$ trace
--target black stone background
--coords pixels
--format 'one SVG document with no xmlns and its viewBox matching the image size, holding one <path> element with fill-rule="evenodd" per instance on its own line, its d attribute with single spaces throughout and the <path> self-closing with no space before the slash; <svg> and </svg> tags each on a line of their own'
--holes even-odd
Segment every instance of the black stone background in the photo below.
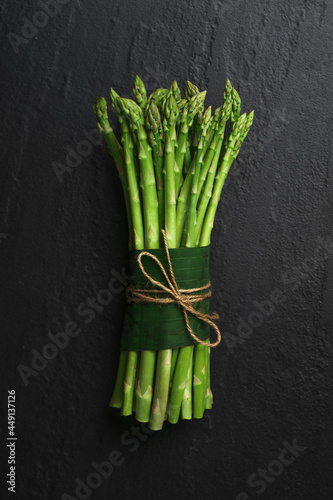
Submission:
<svg viewBox="0 0 333 500">
<path fill-rule="evenodd" d="M 328 500 L 333 498 L 332 477 L 331 389 L 332 321 L 332 117 L 333 3 L 321 0 L 274 1 L 248 0 L 108 1 L 66 0 L 60 11 L 15 51 L 7 33 L 22 35 L 23 24 L 41 10 L 40 2 L 1 0 L 1 198 L 0 202 L 1 336 L 1 378 L 2 478 L 3 498 L 50 500 L 71 498 L 114 499 L 210 499 Z M 104 145 L 97 145 L 60 183 L 52 166 L 54 161 L 66 165 L 66 147 L 77 149 L 86 132 L 96 128 L 92 107 L 96 95 L 108 96 L 110 86 L 129 98 L 135 73 L 139 73 L 150 91 L 177 80 L 184 92 L 187 79 L 207 90 L 207 104 L 219 106 L 225 81 L 228 76 L 241 95 L 244 111 L 255 109 L 255 123 L 226 182 L 213 233 L 211 247 L 212 309 L 221 313 L 219 325 L 227 338 L 212 354 L 213 409 L 202 420 L 165 425 L 163 432 L 133 438 L 136 422 L 107 407 L 115 379 L 125 298 L 122 292 L 88 324 L 77 312 L 78 305 L 107 286 L 114 270 L 121 271 L 128 259 L 126 217 L 117 173 Z M 40 352 L 49 341 L 48 334 L 62 332 L 68 321 L 76 321 L 82 331 L 37 375 L 30 376 L 26 387 L 16 368 L 20 364 L 31 366 L 33 348 Z M 16 389 L 16 494 L 6 491 L 6 390 Z M 246 481 L 277 459 L 285 443 L 295 441 L 305 449 L 267 486 L 262 494 Z M 126 459 L 89 496 L 75 493 L 76 477 L 84 481 L 94 470 L 92 463 L 105 461 L 114 449 Z M 240 318 L 246 321 L 256 308 L 253 302 L 267 300 L 276 288 L 285 300 L 244 340 L 236 334 Z M 111 123 L 117 124 L 110 108 Z"/>
</svg>

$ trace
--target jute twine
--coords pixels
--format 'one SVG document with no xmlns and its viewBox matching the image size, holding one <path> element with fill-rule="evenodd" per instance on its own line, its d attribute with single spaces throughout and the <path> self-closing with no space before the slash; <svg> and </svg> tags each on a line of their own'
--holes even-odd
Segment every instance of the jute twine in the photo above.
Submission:
<svg viewBox="0 0 333 500">
<path fill-rule="evenodd" d="M 205 285 L 199 288 L 185 289 L 179 289 L 174 274 L 168 248 L 165 232 L 166 231 L 162 230 L 165 249 L 169 266 L 170 278 L 164 267 L 158 258 L 154 255 L 146 251 L 142 251 L 137 258 L 140 269 L 147 279 L 154 285 L 160 288 L 160 290 L 137 289 L 130 285 L 127 290 L 127 298 L 128 302 L 143 303 L 168 304 L 177 303 L 183 310 L 186 326 L 193 339 L 200 344 L 211 347 L 215 347 L 221 342 L 221 334 L 218 327 L 215 322 L 219 318 L 218 314 L 214 313 L 210 315 L 201 312 L 193 307 L 192 304 L 200 302 L 210 297 L 212 292 L 209 289 L 211 285 L 210 281 Z M 205 342 L 198 338 L 193 331 L 189 322 L 188 313 L 207 323 L 216 331 L 217 339 L 214 343 Z M 146 271 L 142 262 L 144 256 L 148 257 L 154 260 L 161 270 L 169 286 L 169 287 L 151 277 Z M 167 294 L 169 297 L 158 297 L 158 293 Z M 205 290 L 209 290 L 201 295 L 194 292 L 200 292 Z"/>
</svg>

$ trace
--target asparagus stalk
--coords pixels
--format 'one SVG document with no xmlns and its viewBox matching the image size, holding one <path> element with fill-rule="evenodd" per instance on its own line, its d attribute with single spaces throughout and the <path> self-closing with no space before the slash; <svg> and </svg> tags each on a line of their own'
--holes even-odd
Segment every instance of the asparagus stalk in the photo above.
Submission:
<svg viewBox="0 0 333 500">
<path fill-rule="evenodd" d="M 121 413 L 124 417 L 132 414 L 133 404 L 133 399 L 135 380 L 135 376 L 137 364 L 138 356 L 138 352 L 134 351 L 129 351 L 127 354 L 127 361 L 124 379 L 123 399 L 122 404 Z"/>
<path fill-rule="evenodd" d="M 158 206 L 156 195 L 156 189 L 152 157 L 147 139 L 146 132 L 141 120 L 139 121 L 140 115 L 138 109 L 132 105 L 132 120 L 137 124 L 139 148 L 139 156 L 141 172 L 141 189 L 144 194 L 146 189 L 146 211 L 145 208 L 145 201 L 143 193 L 143 201 L 144 215 L 147 222 L 146 236 L 145 241 L 146 243 L 145 248 L 158 248 L 159 231 Z M 140 367 L 137 396 L 137 419 L 143 422 L 149 422 L 150 409 L 153 395 L 152 387 L 153 387 L 156 356 L 156 351 L 144 350 L 141 354 L 142 363 Z"/>
<path fill-rule="evenodd" d="M 148 143 L 147 135 L 142 122 L 142 112 L 138 105 L 129 99 L 122 99 L 111 89 L 111 98 L 115 108 L 119 107 L 126 116 L 133 131 L 136 135 L 139 152 L 138 155 L 140 165 L 141 183 L 141 189 L 143 201 L 144 227 L 145 229 L 144 242 L 144 248 L 158 248 L 158 214 L 156 188 L 151 149 Z M 154 376 L 156 353 L 155 351 L 144 351 L 141 353 L 140 368 L 136 391 L 136 419 L 142 422 L 148 422 L 152 398 L 152 389 Z M 131 353 L 131 357 L 138 356 L 138 353 Z M 129 369 L 134 366 L 133 362 Z"/>
<path fill-rule="evenodd" d="M 127 360 L 127 351 L 121 351 L 120 356 L 117 374 L 116 380 L 111 400 L 109 405 L 112 407 L 121 408 L 123 400 L 124 380 L 126 370 Z"/>
<path fill-rule="evenodd" d="M 233 105 L 233 88 L 229 79 L 227 79 L 223 94 L 224 104 L 229 104 Z M 226 149 L 228 142 L 230 136 L 231 138 L 232 130 L 234 127 L 234 122 L 233 124 L 229 123 L 229 126 L 228 135 L 223 146 L 222 155 L 223 157 L 226 150 Z M 235 119 L 234 121 L 238 121 L 236 119 L 236 115 L 233 115 Z M 239 114 L 237 118 L 238 119 L 239 118 Z M 231 111 L 232 113 L 232 109 L 231 107 Z"/>
<path fill-rule="evenodd" d="M 134 241 L 135 249 L 144 249 L 144 231 L 141 207 L 140 190 L 137 177 L 135 162 L 134 147 L 129 127 L 121 107 L 119 95 L 118 97 L 113 90 L 112 95 L 112 103 L 117 115 L 120 124 L 122 135 L 122 142 L 125 155 L 125 159 L 127 178 L 128 189 L 130 202 L 133 225 Z"/>
<path fill-rule="evenodd" d="M 134 160 L 133 149 L 133 145 L 127 124 L 124 118 L 119 101 L 119 97 L 115 92 L 111 90 L 111 102 L 116 112 L 121 126 L 122 136 L 122 141 L 124 146 L 125 166 L 127 172 L 126 179 L 127 191 L 129 199 L 131 218 L 133 225 L 132 231 L 133 235 L 132 239 L 134 248 L 140 249 L 144 247 L 144 240 L 139 191 L 137 183 Z M 138 352 L 128 352 L 126 356 L 122 355 L 120 357 L 117 379 L 114 393 L 111 399 L 110 405 L 114 406 L 120 402 L 116 399 L 119 389 L 120 381 L 123 380 L 123 385 L 122 414 L 127 415 L 132 413 L 133 396 L 136 367 L 138 359 Z M 126 358 L 126 367 L 122 366 Z"/>
<path fill-rule="evenodd" d="M 196 116 L 194 120 L 193 129 L 193 139 L 192 144 L 193 154 L 195 154 L 197 150 L 200 138 L 202 128 L 203 118 L 203 112 L 199 111 Z"/>
<path fill-rule="evenodd" d="M 210 348 L 209 346 L 205 346 L 205 360 L 206 378 L 206 382 L 205 405 L 205 409 L 210 409 L 212 408 L 213 400 L 213 395 L 211 390 L 210 375 Z M 206 341 L 208 344 L 210 341 L 209 337 Z"/>
<path fill-rule="evenodd" d="M 169 413 L 169 423 L 175 423 L 178 421 L 181 407 L 183 402 L 185 389 L 187 388 L 185 395 L 184 412 L 183 411 L 184 418 L 190 418 L 189 416 L 190 387 L 192 382 L 189 379 L 192 373 L 191 368 L 193 356 L 193 346 L 185 346 L 187 347 L 180 348 L 177 361 L 170 398 Z M 211 108 L 208 108 L 203 119 L 203 124 L 198 147 L 198 150 L 195 155 L 195 159 L 193 167 L 187 175 L 188 185 L 190 185 L 191 175 L 193 176 L 192 191 L 192 197 L 196 196 L 195 184 L 200 171 L 200 163 L 202 160 L 202 151 L 206 134 L 208 129 L 211 117 Z M 191 237 L 188 245 L 195 246 L 195 241 Z M 193 200 L 190 207 L 195 209 L 194 200 Z M 195 169 L 197 169 L 197 176 L 195 176 Z M 193 225 L 195 220 L 195 212 L 194 214 Z M 177 208 L 177 216 L 178 214 L 178 206 Z"/>
<path fill-rule="evenodd" d="M 228 119 L 231 118 L 229 126 L 229 135 L 230 135 L 234 121 L 239 117 L 240 109 L 240 100 L 238 94 L 235 89 L 233 89 L 229 80 L 227 79 L 224 91 L 224 104 L 215 111 L 212 126 L 209 132 L 208 139 L 204 148 L 203 153 L 205 156 L 204 162 L 199 182 L 198 191 L 198 197 L 199 197 L 208 172 L 211 167 L 211 163 L 214 157 L 215 150 L 217 150 L 219 156 L 222 145 L 225 126 Z"/>
<path fill-rule="evenodd" d="M 193 382 L 193 414 L 194 418 L 202 418 L 205 408 L 205 368 L 205 346 L 201 344 L 196 344 L 194 352 L 194 359 Z"/>
<path fill-rule="evenodd" d="M 192 179 L 194 172 L 197 155 L 194 156 L 188 168 L 185 179 L 181 187 L 177 202 L 177 228 L 176 233 L 177 247 L 180 246 L 184 230 L 184 226 L 188 209 L 188 203 L 190 192 L 192 185 Z M 203 107 L 204 100 L 206 95 L 206 91 L 194 95 L 193 99 L 190 100 L 190 106 L 187 112 L 191 114 L 188 119 L 188 128 L 192 125 L 194 118 L 200 111 Z M 188 146 L 185 153 L 186 162 L 188 162 L 190 158 L 190 149 Z M 188 136 L 189 132 L 187 132 L 187 140 Z"/>
<path fill-rule="evenodd" d="M 192 127 L 193 121 L 197 113 L 203 108 L 203 104 L 206 96 L 206 91 L 196 94 L 190 99 L 184 107 L 182 113 L 180 114 L 178 138 L 175 156 L 176 165 L 180 173 L 182 172 L 184 159 L 186 152 L 188 137 L 190 128 Z M 179 192 L 181 175 L 176 178 L 176 193 L 178 197 Z"/>
<path fill-rule="evenodd" d="M 194 168 L 193 173 L 193 178 L 190 199 L 189 209 L 187 230 L 186 247 L 194 247 L 196 243 L 195 236 L 196 214 L 196 210 L 198 189 L 198 185 L 200 174 L 201 165 L 203 161 L 203 154 L 202 154 L 208 128 L 210 124 L 211 118 L 211 106 L 206 111 L 203 117 L 202 127 L 201 132 L 196 154 L 196 159 Z"/>
<path fill-rule="evenodd" d="M 140 79 L 138 75 L 136 75 L 133 89 L 133 93 L 135 97 L 138 104 L 144 113 L 146 107 L 147 101 L 147 94 L 145 86 L 141 79 Z"/>
<path fill-rule="evenodd" d="M 135 373 L 134 392 L 136 393 L 137 386 L 139 377 L 139 369 L 141 358 L 141 352 L 139 351 L 138 353 L 137 364 L 135 372 Z M 136 398 L 134 394 L 133 395 L 132 411 L 135 412 L 136 410 Z"/>
<path fill-rule="evenodd" d="M 165 230 L 167 242 L 169 248 L 176 248 L 176 207 L 175 184 L 175 154 L 176 128 L 176 122 L 178 115 L 178 109 L 176 101 L 173 95 L 171 93 L 166 101 L 165 110 L 165 115 L 163 123 L 165 139 L 164 160 L 164 191 L 165 197 L 164 201 L 165 213 Z"/>
<path fill-rule="evenodd" d="M 209 138 L 206 144 L 211 141 L 208 153 L 207 153 L 200 178 L 198 190 L 198 200 L 203 186 L 205 182 L 204 191 L 199 204 L 197 212 L 197 218 L 195 232 L 195 240 L 197 245 L 199 245 L 199 239 L 207 207 L 210 200 L 220 153 L 222 148 L 224 132 L 226 124 L 232 109 L 232 87 L 230 81 L 227 79 L 224 91 L 224 105 L 217 109 L 214 115 L 215 130 L 210 133 Z M 211 409 L 213 397 L 210 385 L 210 347 L 204 345 L 204 367 L 200 366 L 202 362 L 202 353 L 196 352 L 201 349 L 197 345 L 195 348 L 195 372 L 200 375 L 195 379 L 196 385 L 194 392 L 197 396 L 196 401 L 199 401 L 196 411 L 197 415 L 203 414 L 205 408 Z M 202 395 L 201 385 L 203 384 L 204 399 L 203 408 L 200 407 Z M 240 101 L 238 107 L 234 107 L 240 110 Z"/>
<path fill-rule="evenodd" d="M 184 158 L 186 151 L 186 146 L 189 127 L 187 118 L 188 110 L 187 106 L 185 105 L 179 114 L 178 136 L 175 154 L 176 173 L 175 178 L 175 191 L 177 198 L 178 196 L 180 187 L 183 181 L 183 164 Z"/>
<path fill-rule="evenodd" d="M 205 183 L 209 169 L 210 169 L 212 162 L 215 156 L 216 150 L 218 149 L 219 143 L 218 137 L 215 134 L 211 142 L 210 142 L 208 151 L 204 159 L 200 173 L 200 177 L 198 183 L 198 188 L 197 203 L 199 203 L 202 189 Z M 206 143 L 208 142 L 207 140 Z"/>
<path fill-rule="evenodd" d="M 169 389 L 171 389 L 171 385 L 172 383 L 175 370 L 177 360 L 179 351 L 179 348 L 174 348 L 176 349 L 172 349 L 171 369 L 170 376 L 170 385 Z"/>
<path fill-rule="evenodd" d="M 188 373 L 188 369 L 191 358 L 193 354 L 193 346 L 188 346 L 179 349 L 172 385 L 169 406 L 169 412 L 168 421 L 174 424 L 178 422 L 184 392 L 186 387 Z"/>
<path fill-rule="evenodd" d="M 240 115 L 241 107 L 241 100 L 239 95 L 235 88 L 233 88 L 232 91 L 232 108 L 230 117 L 229 134 L 231 134 L 235 124 L 237 121 Z"/>
<path fill-rule="evenodd" d="M 154 376 L 156 356 L 156 351 L 150 350 L 141 351 L 140 361 L 140 365 L 136 389 L 136 419 L 141 422 L 149 422 L 153 393 Z"/>
<path fill-rule="evenodd" d="M 146 116 L 146 125 L 149 136 L 150 145 L 152 147 L 157 188 L 158 208 L 159 228 L 164 227 L 164 195 L 163 172 L 163 136 L 161 118 L 159 110 L 154 100 L 151 100 L 147 107 Z M 160 244 L 162 244 L 162 238 L 160 235 Z"/>
<path fill-rule="evenodd" d="M 140 165 L 141 183 L 141 190 L 142 194 L 145 234 L 145 248 L 150 249 L 159 248 L 159 227 L 157 194 L 155 177 L 152 154 L 151 148 L 149 144 L 147 134 L 144 126 L 142 113 L 138 105 L 132 101 L 124 98 L 121 101 L 122 108 L 128 117 L 131 123 L 133 131 L 137 134 L 138 144 L 138 156 Z M 142 422 L 148 422 L 153 394 L 153 386 L 156 356 L 156 351 L 150 350 L 141 351 L 140 371 L 137 385 L 136 398 L 136 419 Z"/>
<path fill-rule="evenodd" d="M 187 104 L 187 99 L 178 99 L 180 100 L 175 99 L 177 100 L 177 104 L 179 112 L 179 118 L 181 118 L 183 112 Z M 180 121 L 179 119 L 178 122 Z"/>
<path fill-rule="evenodd" d="M 213 149 L 214 155 L 213 160 L 210 165 L 207 177 L 208 178 L 203 181 L 201 177 L 202 185 L 206 180 L 204 187 L 204 191 L 201 198 L 198 208 L 197 213 L 197 221 L 195 231 L 195 240 L 197 244 L 201 231 L 207 207 L 211 197 L 212 191 L 221 150 L 223 142 L 223 137 L 226 124 L 230 114 L 231 108 L 231 104 L 227 104 L 222 111 L 218 128 L 217 136 L 213 139 L 216 139 L 216 146 L 214 151 Z"/>
<path fill-rule="evenodd" d="M 181 413 L 182 419 L 186 419 L 188 420 L 192 418 L 192 386 L 193 364 L 193 348 L 191 348 L 190 360 L 188 368 L 186 384 L 183 396 L 181 408 Z"/>
<path fill-rule="evenodd" d="M 215 111 L 210 128 L 208 132 L 207 137 L 203 150 L 203 156 L 204 160 L 202 166 L 198 186 L 198 199 L 203 185 L 206 179 L 207 174 L 215 153 L 218 141 L 217 137 L 220 130 L 220 120 L 222 107 L 218 107 Z"/>
<path fill-rule="evenodd" d="M 97 127 L 102 134 L 105 140 L 110 153 L 114 160 L 115 161 L 122 187 L 125 201 L 129 231 L 129 248 L 131 251 L 134 247 L 133 234 L 133 224 L 131 212 L 131 208 L 128 189 L 125 160 L 124 152 L 113 131 L 108 120 L 107 107 L 106 101 L 103 97 L 99 97 L 95 101 L 93 109 L 97 119 Z"/>
<path fill-rule="evenodd" d="M 155 177 L 152 154 L 152 150 L 149 144 L 141 109 L 135 102 L 129 99 L 121 98 L 120 103 L 124 112 L 127 116 L 134 132 L 136 132 L 138 141 L 138 156 L 140 165 L 141 183 L 141 188 L 143 204 L 144 223 L 145 235 L 145 248 L 151 249 L 159 247 L 159 231 L 157 194 Z"/>
<path fill-rule="evenodd" d="M 229 79 L 227 79 L 226 82 L 223 94 L 223 100 L 225 105 L 232 103 L 233 97 L 233 88 L 231 83 Z M 237 120 L 239 116 L 239 114 L 238 113 Z"/>
<path fill-rule="evenodd" d="M 164 183 L 165 203 L 165 231 L 167 243 L 169 248 L 176 248 L 176 208 L 175 185 L 175 155 L 176 125 L 178 114 L 178 109 L 175 94 L 177 95 L 177 87 L 175 81 L 172 87 L 173 92 L 169 93 L 165 103 L 163 124 L 165 141 L 164 156 L 164 171 L 165 179 Z M 157 372 L 151 416 L 149 426 L 152 430 L 157 430 L 162 428 L 166 411 L 169 392 L 170 375 L 171 371 L 172 349 L 166 349 L 158 351 L 157 360 Z"/>
<path fill-rule="evenodd" d="M 176 349 L 172 349 L 171 365 L 170 374 L 169 387 L 168 402 L 166 414 L 166 419 L 169 414 L 170 399 L 172 386 L 173 384 L 173 380 L 177 362 L 179 352 L 179 348 L 174 348 Z"/>
<path fill-rule="evenodd" d="M 200 92 L 198 87 L 190 82 L 188 81 L 187 80 L 186 98 L 189 100 L 193 97 Z"/>
<path fill-rule="evenodd" d="M 168 398 L 170 378 L 171 371 L 172 349 L 159 350 L 157 358 L 156 380 L 154 390 L 154 398 L 151 413 L 149 424 L 149 428 L 153 430 L 158 430 L 162 429 L 166 412 Z"/>
<path fill-rule="evenodd" d="M 177 80 L 174 80 L 171 85 L 170 89 L 176 101 L 180 101 L 181 99 L 181 93 L 178 85 L 176 81 Z"/>
<path fill-rule="evenodd" d="M 196 155 L 195 155 L 191 162 L 191 164 L 187 173 L 179 194 L 177 201 L 177 209 L 176 232 L 176 238 L 177 248 L 181 245 L 182 238 L 185 227 L 185 223 L 188 210 L 188 201 L 190 193 L 192 181 L 193 174 L 195 165 Z"/>
<path fill-rule="evenodd" d="M 253 111 L 246 117 L 245 113 L 239 117 L 235 123 L 232 131 L 228 138 L 225 152 L 215 180 L 213 191 L 205 217 L 200 238 L 200 246 L 204 246 L 209 245 L 211 232 L 213 227 L 214 219 L 224 182 L 231 165 L 234 160 L 238 155 L 239 149 L 247 134 L 253 122 L 253 117 L 254 113 Z"/>
<path fill-rule="evenodd" d="M 107 108 L 107 104 L 105 98 L 101 97 L 97 97 L 95 101 L 93 108 L 95 114 L 97 119 L 97 126 L 99 130 L 102 134 L 105 139 L 108 148 L 111 154 L 115 161 L 123 185 L 126 189 L 126 171 L 124 154 L 123 150 L 116 137 L 112 129 L 108 120 Z"/>
<path fill-rule="evenodd" d="M 227 79 L 224 90 L 223 97 L 224 101 L 222 106 L 217 109 L 214 114 L 212 126 L 209 132 L 208 139 L 204 148 L 203 153 L 205 157 L 204 163 L 200 177 L 198 189 L 198 196 L 199 196 L 212 162 L 214 155 L 214 138 L 215 140 L 215 145 L 219 155 L 222 147 L 224 131 L 226 123 L 230 116 L 232 111 L 233 99 L 232 95 L 233 89 L 229 79 Z M 209 148 L 207 155 L 205 154 Z M 240 108 L 240 100 L 239 103 L 239 110 Z M 230 127 L 229 132 L 230 134 Z"/>
<path fill-rule="evenodd" d="M 188 140 L 187 140 L 185 156 L 184 157 L 184 174 L 187 174 L 190 168 L 192 158 L 191 157 L 190 145 Z"/>
<path fill-rule="evenodd" d="M 169 90 L 170 89 L 158 88 L 150 95 L 147 101 L 147 108 L 151 103 L 153 100 L 158 107 L 160 112 L 161 114 L 162 108 L 163 108 L 162 103 L 166 94 L 168 94 Z"/>
</svg>

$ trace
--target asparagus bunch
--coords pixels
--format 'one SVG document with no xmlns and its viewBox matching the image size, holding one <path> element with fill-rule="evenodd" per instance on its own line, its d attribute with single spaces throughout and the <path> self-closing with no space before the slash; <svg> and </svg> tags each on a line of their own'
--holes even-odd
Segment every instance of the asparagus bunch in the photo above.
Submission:
<svg viewBox="0 0 333 500">
<path fill-rule="evenodd" d="M 107 106 L 104 97 L 97 98 L 93 107 L 99 129 L 115 162 L 121 181 L 127 211 L 130 249 L 154 249 L 164 247 L 160 230 L 164 229 L 169 248 L 205 246 L 209 245 L 216 211 L 226 177 L 253 122 L 253 112 L 240 114 L 241 100 L 228 79 L 224 89 L 222 105 L 212 114 L 211 107 L 204 109 L 206 91 L 200 92 L 198 88 L 188 81 L 185 97 L 181 97 L 180 90 L 175 80 L 169 89 L 159 88 L 148 97 L 143 81 L 136 75 L 133 91 L 136 101 L 121 97 L 111 88 L 111 103 L 120 123 L 121 143 L 117 139 L 108 121 Z M 117 376 L 110 406 L 120 408 L 122 415 L 130 415 L 134 410 L 137 421 L 148 422 L 151 429 L 160 430 L 166 418 L 171 423 L 176 423 L 181 415 L 182 419 L 202 418 L 205 410 L 212 407 L 213 400 L 210 381 L 210 349 L 208 345 L 197 344 L 192 346 L 154 351 L 121 351 Z"/>
</svg>

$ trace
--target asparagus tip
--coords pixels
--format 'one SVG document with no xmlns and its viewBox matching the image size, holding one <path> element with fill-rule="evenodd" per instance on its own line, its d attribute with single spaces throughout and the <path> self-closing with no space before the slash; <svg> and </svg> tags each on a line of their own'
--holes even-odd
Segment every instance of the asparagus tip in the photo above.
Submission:
<svg viewBox="0 0 333 500">
<path fill-rule="evenodd" d="M 133 90 L 133 93 L 140 107 L 143 109 L 146 107 L 147 101 L 147 94 L 145 86 L 143 82 L 140 77 L 136 74 L 135 78 Z"/>
<path fill-rule="evenodd" d="M 121 113 L 120 98 L 120 97 L 117 93 L 112 87 L 110 90 L 110 97 L 111 103 L 113 107 L 118 115 L 118 117 Z"/>
<path fill-rule="evenodd" d="M 107 105 L 106 101 L 104 97 L 97 97 L 93 105 L 93 110 L 97 118 L 104 117 L 108 118 L 107 117 Z"/>
</svg>

